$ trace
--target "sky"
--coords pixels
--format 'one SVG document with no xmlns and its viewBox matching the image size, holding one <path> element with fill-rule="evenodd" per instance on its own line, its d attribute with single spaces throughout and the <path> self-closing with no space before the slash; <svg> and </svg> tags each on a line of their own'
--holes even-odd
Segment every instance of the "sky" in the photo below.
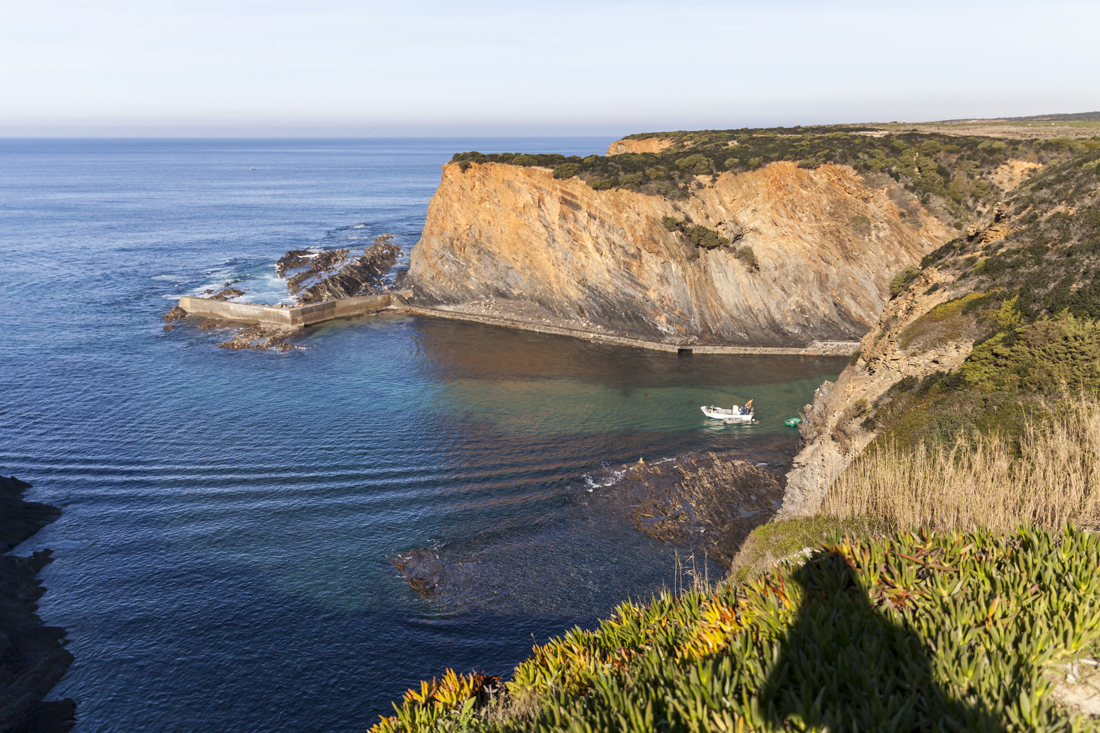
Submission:
<svg viewBox="0 0 1100 733">
<path fill-rule="evenodd" d="M 1100 110 L 1100 2 L 897 2 L 886 0 L 839 2 L 536 2 L 376 0 L 0 0 L 0 136 L 303 136 L 617 135 L 646 131 L 879 121 L 918 121 Z"/>
</svg>

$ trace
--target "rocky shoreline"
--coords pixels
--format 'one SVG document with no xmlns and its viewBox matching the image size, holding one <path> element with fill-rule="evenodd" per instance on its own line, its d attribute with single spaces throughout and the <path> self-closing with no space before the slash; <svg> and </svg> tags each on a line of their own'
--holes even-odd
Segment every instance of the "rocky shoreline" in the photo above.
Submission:
<svg viewBox="0 0 1100 733">
<path fill-rule="evenodd" d="M 75 700 L 45 701 L 44 698 L 63 676 L 73 661 L 73 655 L 64 648 L 65 629 L 46 626 L 37 614 L 37 601 L 45 592 L 36 574 L 52 560 L 51 550 L 44 550 L 27 557 L 0 555 L 0 733 L 62 733 L 71 729 L 75 722 Z M 12 477 L 0 477 L 0 548 L 6 553 L 60 516 L 60 509 L 45 504 L 23 501 L 22 494 L 31 485 Z"/>
</svg>

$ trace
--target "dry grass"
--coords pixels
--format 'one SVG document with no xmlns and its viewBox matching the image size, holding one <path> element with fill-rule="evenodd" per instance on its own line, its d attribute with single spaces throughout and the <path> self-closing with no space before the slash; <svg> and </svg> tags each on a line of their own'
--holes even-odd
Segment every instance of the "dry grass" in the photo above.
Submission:
<svg viewBox="0 0 1100 733">
<path fill-rule="evenodd" d="M 891 444 L 856 460 L 837 480 L 827 494 L 822 513 L 842 518 L 865 517 L 902 529 L 926 526 L 939 530 L 968 530 L 984 527 L 1008 531 L 1025 522 L 1055 530 L 1070 522 L 1086 527 L 1100 525 L 1100 405 L 1086 398 L 1065 401 L 1049 419 L 1042 422 L 1028 421 L 1017 445 L 1001 438 L 980 436 L 960 438 L 952 447 L 922 448 L 912 451 Z"/>
</svg>

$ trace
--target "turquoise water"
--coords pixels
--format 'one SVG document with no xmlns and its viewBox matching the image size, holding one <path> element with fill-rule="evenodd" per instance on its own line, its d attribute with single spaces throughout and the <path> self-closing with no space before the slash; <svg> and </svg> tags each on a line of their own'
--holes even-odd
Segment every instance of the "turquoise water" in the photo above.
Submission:
<svg viewBox="0 0 1100 733">
<path fill-rule="evenodd" d="M 362 731 L 409 686 L 448 667 L 506 672 L 532 645 L 577 624 L 588 625 L 626 597 L 643 598 L 671 584 L 676 549 L 634 531 L 615 482 L 616 466 L 701 449 L 737 450 L 754 461 L 780 463 L 793 447 L 794 433 L 782 425 L 844 361 L 797 357 L 678 356 L 449 321 L 386 316 L 327 323 L 308 332 L 300 350 L 284 354 L 230 352 L 215 347 L 227 334 L 185 327 L 166 333 L 159 319 L 177 297 L 230 281 L 268 303 L 283 297 L 273 262 L 290 248 L 360 246 L 387 231 L 407 250 L 416 240 L 442 164 L 458 149 L 602 152 L 608 140 L 300 141 L 0 141 L 0 327 L 0 471 L 34 483 L 30 498 L 63 506 L 64 515 L 19 550 L 53 547 L 57 560 L 42 573 L 49 591 L 39 605 L 47 623 L 66 627 L 76 662 L 54 694 L 78 698 L 78 731 Z M 431 547 L 449 562 L 448 593 L 424 600 L 405 585 L 390 561 L 403 552 Z M 706 422 L 697 406 L 741 402 L 753 397 L 761 423 L 729 428 Z"/>
</svg>

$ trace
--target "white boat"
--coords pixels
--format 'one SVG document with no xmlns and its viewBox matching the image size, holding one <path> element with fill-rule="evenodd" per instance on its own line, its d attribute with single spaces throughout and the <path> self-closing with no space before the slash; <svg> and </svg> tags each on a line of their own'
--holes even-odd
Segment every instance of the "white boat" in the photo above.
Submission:
<svg viewBox="0 0 1100 733">
<path fill-rule="evenodd" d="M 701 406 L 701 410 L 707 418 L 722 420 L 728 424 L 739 424 L 750 423 L 754 418 L 754 411 L 751 407 L 751 399 L 745 406 L 740 408 L 735 405 L 730 409 L 723 408 L 712 406 Z"/>
</svg>

